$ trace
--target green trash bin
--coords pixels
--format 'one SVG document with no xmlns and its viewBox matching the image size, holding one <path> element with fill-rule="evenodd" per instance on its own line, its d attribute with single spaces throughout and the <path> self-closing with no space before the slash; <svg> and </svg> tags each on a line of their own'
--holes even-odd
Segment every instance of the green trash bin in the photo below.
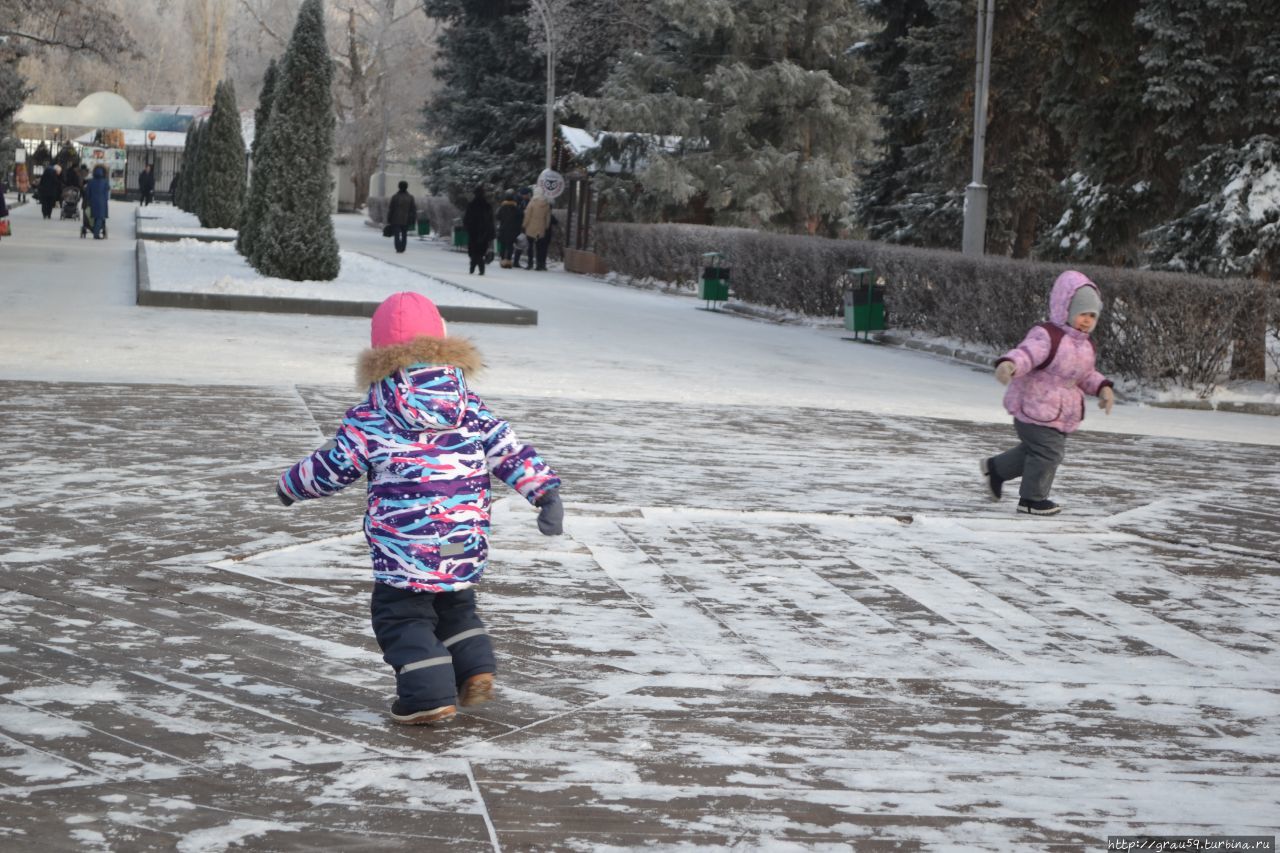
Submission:
<svg viewBox="0 0 1280 853">
<path fill-rule="evenodd" d="M 729 294 L 729 284 L 730 268 L 724 255 L 718 252 L 702 254 L 703 264 L 703 270 L 699 290 L 699 297 L 707 301 L 710 308 L 710 303 L 727 301 Z"/>
<path fill-rule="evenodd" d="M 430 222 L 425 216 L 423 217 L 419 217 L 417 221 L 417 234 L 420 239 L 427 237 L 430 233 Z"/>
<path fill-rule="evenodd" d="M 453 238 L 452 243 L 454 248 L 459 248 L 466 251 L 468 243 L 468 235 L 466 229 L 461 225 L 461 221 L 459 220 L 453 224 Z"/>
<path fill-rule="evenodd" d="M 865 332 L 868 339 L 870 331 L 882 331 L 886 329 L 886 315 L 884 301 L 885 285 L 876 283 L 870 268 L 852 268 L 845 271 L 852 283 L 844 290 L 844 321 L 846 330 L 853 331 L 856 338 L 858 332 Z"/>
</svg>

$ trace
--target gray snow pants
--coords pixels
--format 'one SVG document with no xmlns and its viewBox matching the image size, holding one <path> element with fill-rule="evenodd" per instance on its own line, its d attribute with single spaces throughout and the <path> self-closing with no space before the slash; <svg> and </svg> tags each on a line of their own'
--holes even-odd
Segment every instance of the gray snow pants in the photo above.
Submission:
<svg viewBox="0 0 1280 853">
<path fill-rule="evenodd" d="M 1006 481 L 1021 478 L 1019 497 L 1025 500 L 1044 500 L 1048 498 L 1058 466 L 1064 458 L 1066 434 L 1049 427 L 1025 423 L 1014 419 L 1015 430 L 1020 441 L 1019 445 L 990 459 L 990 471 L 998 478 Z"/>
</svg>

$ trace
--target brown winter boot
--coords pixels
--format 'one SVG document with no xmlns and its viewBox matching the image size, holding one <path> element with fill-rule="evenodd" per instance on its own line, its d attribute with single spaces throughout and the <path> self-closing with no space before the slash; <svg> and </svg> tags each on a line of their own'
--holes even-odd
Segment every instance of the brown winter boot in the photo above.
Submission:
<svg viewBox="0 0 1280 853">
<path fill-rule="evenodd" d="M 459 704 L 465 707 L 481 704 L 490 701 L 493 697 L 494 686 L 494 673 L 480 673 L 467 678 L 463 683 L 459 692 Z"/>
</svg>

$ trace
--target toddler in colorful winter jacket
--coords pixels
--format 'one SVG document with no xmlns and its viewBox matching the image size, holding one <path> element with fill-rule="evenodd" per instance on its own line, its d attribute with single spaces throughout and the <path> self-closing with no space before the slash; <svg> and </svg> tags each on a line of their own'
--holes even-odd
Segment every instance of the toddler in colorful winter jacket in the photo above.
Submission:
<svg viewBox="0 0 1280 853">
<path fill-rule="evenodd" d="M 1085 415 L 1084 394 L 1099 396 L 1099 405 L 1109 416 L 1114 403 L 1113 383 L 1095 369 L 1095 345 L 1090 336 L 1103 309 L 1098 286 L 1080 272 L 1068 270 L 1057 277 L 1049 298 L 1049 321 L 1032 327 L 1019 345 L 996 360 L 995 378 L 1009 386 L 1004 397 L 1004 407 L 1014 418 L 1014 425 L 1020 444 L 979 464 L 992 500 L 1001 499 L 1003 483 L 1021 477 L 1018 511 L 1035 515 L 1053 515 L 1062 508 L 1048 498 L 1056 471 L 1064 456 L 1066 436 L 1078 428 Z"/>
<path fill-rule="evenodd" d="M 329 496 L 364 476 L 368 479 L 364 529 L 373 563 L 372 624 L 385 661 L 395 669 L 397 698 L 391 709 L 392 720 L 406 724 L 436 724 L 454 717 L 457 705 L 474 705 L 492 698 L 496 665 L 490 640 L 476 612 L 474 588 L 487 566 L 491 473 L 539 508 L 538 527 L 546 535 L 562 534 L 563 508 L 558 491 L 560 479 L 531 446 L 519 442 L 507 423 L 493 414 L 467 384 L 482 362 L 471 342 L 447 336 L 445 324 L 433 302 L 410 291 L 392 295 L 379 306 L 372 319 L 371 346 L 358 360 L 359 381 L 369 386 L 366 399 L 348 411 L 333 440 L 283 473 L 276 486 L 282 503 Z"/>
</svg>

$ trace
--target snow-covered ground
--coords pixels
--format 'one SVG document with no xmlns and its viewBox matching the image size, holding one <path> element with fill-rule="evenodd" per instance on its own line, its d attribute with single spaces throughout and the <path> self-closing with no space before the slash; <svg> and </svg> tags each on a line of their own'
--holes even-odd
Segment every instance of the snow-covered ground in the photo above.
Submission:
<svg viewBox="0 0 1280 853">
<path fill-rule="evenodd" d="M 1120 405 L 1109 419 L 1092 408 L 1054 487 L 1069 512 L 1034 520 L 983 499 L 976 461 L 1012 442 L 991 372 L 914 351 L 849 342 L 841 329 L 764 323 L 701 309 L 698 301 L 554 272 L 491 269 L 482 280 L 442 242 L 413 240 L 403 256 L 357 216 L 335 217 L 342 246 L 539 310 L 538 327 L 462 326 L 491 364 L 474 386 L 565 477 L 566 537 L 538 536 L 531 508 L 502 491 L 494 510 L 493 566 L 482 585 L 482 609 L 500 653 L 500 698 L 439 731 L 395 729 L 384 719 L 391 679 L 369 634 L 359 485 L 329 500 L 280 508 L 271 492 L 278 471 L 324 441 L 357 395 L 351 364 L 368 339 L 367 319 L 140 308 L 133 304 L 131 218 L 95 242 L 27 207 L 16 212 L 17 238 L 0 243 L 0 443 L 12 487 L 0 494 L 0 795 L 7 805 L 0 842 L 18 849 L 154 850 L 291 849 L 832 850 L 894 845 L 925 850 L 1102 849 L 1108 834 L 1274 834 L 1280 821 L 1280 638 L 1276 630 L 1280 420 L 1262 416 Z"/>
<path fill-rule="evenodd" d="M 352 301 L 379 302 L 395 292 L 410 290 L 422 293 L 439 305 L 504 308 L 506 303 L 477 292 L 448 284 L 415 271 L 356 252 L 340 252 L 340 272 L 337 279 L 330 281 L 297 281 L 261 276 L 236 251 L 232 244 L 183 239 L 175 242 L 148 242 L 146 251 L 149 282 L 152 290 Z"/>
<path fill-rule="evenodd" d="M 473 339 L 489 365 L 478 384 L 487 392 L 575 398 L 793 406 L 1006 423 L 1000 401 L 1002 390 L 987 370 L 904 349 L 851 342 L 841 328 L 770 324 L 703 309 L 696 299 L 609 285 L 585 276 L 489 266 L 486 277 L 468 275 L 466 255 L 451 251 L 445 241 L 411 239 L 407 253 L 399 254 L 359 213 L 334 217 L 341 246 L 540 312 L 537 328 L 457 324 L 452 330 Z M 355 356 L 369 339 L 366 319 L 138 308 L 134 304 L 132 204 L 116 203 L 110 241 L 80 241 L 73 225 L 43 221 L 32 204 L 14 212 L 15 228 L 24 237 L 4 241 L 5 263 L 23 272 L 5 287 L 6 311 L 0 313 L 0 378 L 251 384 L 285 382 L 328 383 L 349 381 Z M 1084 429 L 1092 431 L 1280 444 L 1280 420 L 1259 416 L 1120 405 L 1109 419 L 1091 409 Z"/>
</svg>

